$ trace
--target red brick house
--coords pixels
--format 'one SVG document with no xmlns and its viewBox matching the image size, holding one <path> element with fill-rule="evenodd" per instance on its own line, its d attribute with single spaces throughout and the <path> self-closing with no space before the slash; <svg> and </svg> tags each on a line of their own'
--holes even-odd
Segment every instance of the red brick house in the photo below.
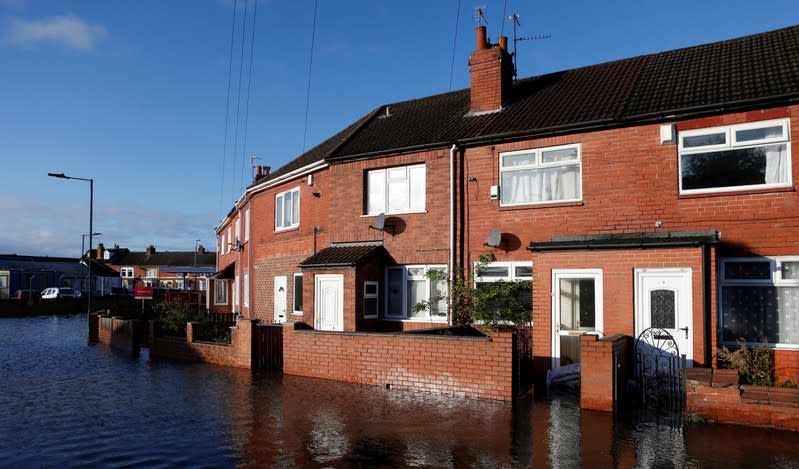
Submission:
<svg viewBox="0 0 799 469">
<path fill-rule="evenodd" d="M 532 279 L 533 350 L 539 375 L 579 360 L 579 336 L 587 331 L 635 336 L 651 325 L 670 331 L 690 365 L 712 366 L 717 346 L 766 340 L 775 348 L 779 377 L 799 381 L 799 204 L 795 184 L 799 171 L 791 161 L 799 135 L 799 26 L 741 38 L 516 80 L 506 38 L 490 45 L 484 28 L 478 28 L 476 49 L 470 57 L 471 89 L 382 106 L 274 173 L 258 176 L 218 228 L 218 277 L 247 298 L 246 304 L 230 303 L 246 317 L 304 322 L 318 329 L 346 331 L 411 329 L 446 324 L 451 320 L 444 302 L 420 313 L 411 306 L 447 288 L 425 276 L 430 269 L 451 272 L 460 265 L 469 271 L 484 253 L 496 258 L 475 282 Z"/>
<path fill-rule="evenodd" d="M 157 288 L 176 290 L 206 291 L 208 277 L 214 273 L 215 263 L 215 253 L 207 252 L 203 246 L 198 246 L 196 251 L 169 251 L 159 252 L 152 244 L 143 251 L 134 251 L 116 246 L 107 250 L 101 242 L 96 249 L 96 257 L 101 264 L 117 272 L 121 280 L 121 286 L 132 290 L 137 286 L 147 286 Z"/>
</svg>

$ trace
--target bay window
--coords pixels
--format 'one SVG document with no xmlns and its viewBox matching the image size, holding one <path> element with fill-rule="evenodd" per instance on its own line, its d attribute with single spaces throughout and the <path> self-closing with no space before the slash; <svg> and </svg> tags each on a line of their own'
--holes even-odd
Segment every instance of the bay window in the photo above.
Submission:
<svg viewBox="0 0 799 469">
<path fill-rule="evenodd" d="M 785 187 L 791 187 L 789 119 L 773 120 L 701 129 L 680 132 L 679 145 L 680 171 L 680 193 L 687 194 Z"/>
<path fill-rule="evenodd" d="M 581 144 L 500 153 L 500 206 L 506 206 L 575 201 L 580 201 L 582 197 L 581 188 Z"/>
<path fill-rule="evenodd" d="M 720 263 L 720 310 L 721 342 L 732 345 L 740 341 L 754 345 L 759 344 L 764 341 L 781 348 L 799 348 L 799 257 L 750 257 L 722 259 Z"/>
</svg>

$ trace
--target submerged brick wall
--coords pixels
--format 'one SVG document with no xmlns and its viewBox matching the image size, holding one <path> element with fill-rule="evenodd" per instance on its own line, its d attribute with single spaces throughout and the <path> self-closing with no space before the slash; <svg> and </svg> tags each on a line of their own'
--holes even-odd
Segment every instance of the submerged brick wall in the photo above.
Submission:
<svg viewBox="0 0 799 469">
<path fill-rule="evenodd" d="M 284 373 L 355 383 L 376 385 L 391 388 L 421 390 L 460 396 L 504 400 L 512 400 L 512 332 L 496 333 L 489 338 L 438 336 L 411 334 L 338 333 L 295 329 L 288 325 L 284 330 Z"/>
<path fill-rule="evenodd" d="M 198 361 L 226 366 L 241 368 L 252 368 L 252 353 L 253 343 L 252 334 L 255 321 L 239 318 L 235 326 L 231 327 L 231 345 L 206 342 L 197 342 L 193 340 L 195 333 L 194 328 L 199 326 L 195 323 L 187 323 L 186 338 L 163 338 L 155 337 L 153 320 L 150 325 L 150 356 L 155 357 L 161 357 L 192 361 Z"/>
<path fill-rule="evenodd" d="M 624 392 L 624 384 L 630 375 L 630 365 L 632 361 L 632 338 L 624 335 L 617 335 L 600 338 L 596 335 L 587 334 L 580 337 L 580 358 L 581 362 L 580 375 L 580 404 L 581 408 L 606 411 L 613 411 L 616 399 Z"/>
<path fill-rule="evenodd" d="M 94 314 L 89 315 L 89 340 L 97 343 L 106 345 L 119 352 L 136 356 L 140 353 L 140 347 L 141 341 L 138 334 L 139 328 L 135 326 L 139 321 L 104 315 Z"/>
<path fill-rule="evenodd" d="M 686 371 L 687 413 L 700 416 L 708 420 L 744 425 L 770 427 L 799 431 L 799 389 L 774 387 L 738 385 L 738 374 L 736 370 L 697 368 L 691 368 Z"/>
</svg>

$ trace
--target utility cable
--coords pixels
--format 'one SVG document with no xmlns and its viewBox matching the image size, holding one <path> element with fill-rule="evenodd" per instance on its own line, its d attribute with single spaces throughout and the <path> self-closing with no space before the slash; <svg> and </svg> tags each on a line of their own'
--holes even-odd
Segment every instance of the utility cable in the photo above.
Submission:
<svg viewBox="0 0 799 469">
<path fill-rule="evenodd" d="M 246 30 L 247 10 L 248 0 L 245 0 L 244 17 L 243 21 L 241 49 L 237 96 L 237 103 L 235 125 L 234 149 L 233 154 L 234 158 L 233 163 L 233 175 L 231 187 L 231 197 L 235 198 L 235 185 L 236 179 L 235 172 L 238 144 L 239 122 L 241 99 L 241 92 L 243 72 L 243 61 L 245 44 Z"/>
<path fill-rule="evenodd" d="M 306 101 L 305 118 L 303 139 L 302 152 L 304 155 L 306 147 L 308 127 L 310 99 L 311 81 L 315 38 L 317 23 L 318 0 L 314 0 L 314 6 L 313 21 L 310 53 L 308 73 L 306 96 Z"/>
<path fill-rule="evenodd" d="M 451 63 L 450 77 L 449 86 L 449 91 L 452 91 L 453 84 L 454 68 L 455 57 L 458 32 L 459 20 L 461 4 L 461 0 L 458 0 L 456 13 L 454 33 L 452 50 Z"/>
<path fill-rule="evenodd" d="M 254 0 L 254 5 L 252 26 L 250 52 L 247 88 L 247 92 L 245 104 L 244 133 L 242 147 L 242 167 L 241 171 L 242 177 L 242 190 L 246 187 L 247 181 L 245 178 L 246 172 L 246 147 L 248 132 L 249 107 L 251 94 L 251 85 L 252 81 L 253 65 L 254 43 L 256 28 L 257 12 L 258 0 Z"/>
<path fill-rule="evenodd" d="M 234 43 L 237 4 L 237 0 L 233 0 L 233 16 L 231 30 L 231 35 L 229 57 L 229 64 L 227 88 L 226 106 L 224 126 L 224 140 L 223 149 L 222 168 L 220 182 L 220 192 L 219 207 L 218 209 L 220 213 L 223 211 L 224 190 L 225 178 L 225 173 L 227 154 L 228 126 L 229 126 L 230 94 L 232 75 L 232 58 Z"/>
<path fill-rule="evenodd" d="M 504 29 L 505 21 L 507 17 L 507 0 L 504 0 L 503 13 L 500 19 L 500 24 L 501 22 L 500 29 L 500 36 L 504 36 Z"/>
</svg>

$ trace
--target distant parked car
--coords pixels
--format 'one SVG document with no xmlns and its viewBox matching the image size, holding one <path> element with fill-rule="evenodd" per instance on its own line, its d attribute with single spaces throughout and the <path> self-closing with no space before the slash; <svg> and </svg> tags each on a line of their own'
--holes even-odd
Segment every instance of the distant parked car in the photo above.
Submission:
<svg viewBox="0 0 799 469">
<path fill-rule="evenodd" d="M 21 289 L 16 291 L 12 297 L 13 300 L 26 300 L 31 299 L 35 301 L 39 300 L 41 296 L 39 290 Z"/>
<path fill-rule="evenodd" d="M 78 291 L 68 287 L 52 287 L 46 289 L 42 291 L 41 296 L 42 299 L 48 299 L 50 300 L 64 298 L 80 298 L 82 294 Z"/>
</svg>

